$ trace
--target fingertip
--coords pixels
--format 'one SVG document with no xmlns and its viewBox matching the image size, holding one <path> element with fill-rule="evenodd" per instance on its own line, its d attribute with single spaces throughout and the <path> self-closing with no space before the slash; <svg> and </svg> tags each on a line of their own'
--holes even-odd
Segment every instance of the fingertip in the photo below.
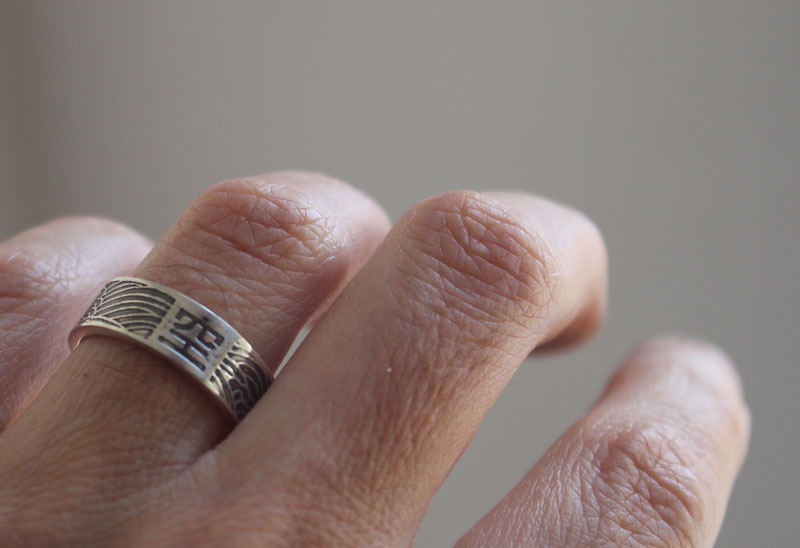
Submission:
<svg viewBox="0 0 800 548">
<path fill-rule="evenodd" d="M 635 348 L 628 356 L 609 384 L 624 381 L 626 376 L 647 375 L 663 377 L 671 375 L 676 377 L 676 381 L 682 377 L 696 385 L 725 397 L 737 399 L 744 403 L 743 389 L 740 377 L 732 359 L 721 347 L 707 340 L 697 337 L 672 333 L 658 336 L 648 339 Z"/>
</svg>

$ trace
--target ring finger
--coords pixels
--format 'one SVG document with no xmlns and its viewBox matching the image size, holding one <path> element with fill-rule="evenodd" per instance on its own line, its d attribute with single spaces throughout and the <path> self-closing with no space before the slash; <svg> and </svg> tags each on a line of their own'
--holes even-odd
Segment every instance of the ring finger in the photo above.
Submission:
<svg viewBox="0 0 800 548">
<path fill-rule="evenodd" d="M 271 367 L 277 366 L 299 330 L 335 296 L 382 239 L 389 225 L 385 215 L 375 203 L 346 184 L 318 175 L 283 173 L 263 177 L 231 181 L 215 186 L 197 199 L 153 250 L 134 275 L 166 285 L 206 305 L 237 329 Z M 56 485 L 65 492 L 88 493 L 100 505 L 169 476 L 223 437 L 232 426 L 203 390 L 161 358 L 130 343 L 104 337 L 88 337 L 63 364 L 31 405 L 4 435 L 6 448 L 0 469 L 16 471 L 5 492 L 24 491 L 30 478 Z M 75 500 L 87 516 L 86 500 Z M 69 498 L 58 503 L 69 506 Z"/>
</svg>

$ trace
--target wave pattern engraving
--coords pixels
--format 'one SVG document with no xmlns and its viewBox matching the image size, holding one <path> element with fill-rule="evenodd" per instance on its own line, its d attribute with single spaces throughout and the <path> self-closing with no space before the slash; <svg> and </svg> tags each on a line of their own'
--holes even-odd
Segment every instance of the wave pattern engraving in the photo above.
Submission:
<svg viewBox="0 0 800 548">
<path fill-rule="evenodd" d="M 81 322 L 88 321 L 99 322 L 125 329 L 144 338 L 149 337 L 157 328 L 164 318 L 175 301 L 170 295 L 141 283 L 128 280 L 114 280 L 106 285 L 81 319 Z"/>
<path fill-rule="evenodd" d="M 262 368 L 251 358 L 249 350 L 237 342 L 232 347 L 216 368 L 209 381 L 233 411 L 238 422 L 243 419 L 269 387 L 271 383 Z"/>
</svg>

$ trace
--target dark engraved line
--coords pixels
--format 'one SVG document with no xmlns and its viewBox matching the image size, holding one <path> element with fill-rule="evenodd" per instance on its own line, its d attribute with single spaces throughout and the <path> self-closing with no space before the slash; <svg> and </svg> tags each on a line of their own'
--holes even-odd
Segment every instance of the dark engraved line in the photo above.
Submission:
<svg viewBox="0 0 800 548">
<path fill-rule="evenodd" d="M 125 323 L 126 325 L 137 322 L 139 320 L 146 322 L 154 316 L 151 314 L 142 314 L 141 310 L 134 309 L 128 310 L 127 309 L 106 315 L 121 323 Z"/>
<path fill-rule="evenodd" d="M 103 308 L 117 302 L 128 301 L 135 303 L 145 304 L 162 308 L 171 306 L 174 300 L 170 301 L 164 299 L 161 295 L 155 294 L 143 293 L 139 291 L 129 290 L 124 292 L 119 292 L 112 295 L 102 295 L 103 301 L 98 304 L 98 308 Z"/>
<path fill-rule="evenodd" d="M 142 309 L 145 312 L 151 312 L 160 313 L 170 308 L 160 303 L 156 303 L 131 299 L 122 302 L 128 302 L 130 306 L 135 306 Z M 110 308 L 113 312 L 113 306 L 109 306 L 110 302 L 98 309 L 97 313 L 104 314 L 106 313 L 106 309 Z M 116 300 L 112 302 L 117 304 L 121 300 Z"/>
<path fill-rule="evenodd" d="M 210 380 L 236 416 L 237 420 L 241 420 L 256 403 L 269 387 L 270 381 L 262 369 L 239 344 L 234 345 L 218 366 Z"/>
<path fill-rule="evenodd" d="M 150 336 L 162 321 L 175 301 L 175 299 L 166 293 L 149 287 L 142 283 L 124 280 L 117 280 L 106 285 L 86 312 L 80 321 L 97 321 L 125 329 L 131 332 L 146 338 Z"/>
<path fill-rule="evenodd" d="M 111 299 L 129 294 L 140 294 L 146 298 L 150 297 L 165 301 L 170 304 L 174 303 L 174 298 L 159 290 L 145 286 L 146 285 L 136 282 L 120 281 L 106 287 L 102 293 L 103 297 Z"/>
<path fill-rule="evenodd" d="M 170 305 L 174 302 L 174 298 L 167 294 L 159 290 L 147 286 L 139 282 L 119 281 L 108 285 L 101 293 L 103 297 L 112 298 L 128 294 L 139 294 L 145 297 L 150 297 L 165 301 Z"/>
<path fill-rule="evenodd" d="M 104 323 L 114 327 L 120 327 L 118 323 L 114 321 L 112 321 L 102 317 L 90 317 L 91 321 L 94 322 Z M 85 318 L 81 320 L 82 323 L 85 319 Z"/>
</svg>

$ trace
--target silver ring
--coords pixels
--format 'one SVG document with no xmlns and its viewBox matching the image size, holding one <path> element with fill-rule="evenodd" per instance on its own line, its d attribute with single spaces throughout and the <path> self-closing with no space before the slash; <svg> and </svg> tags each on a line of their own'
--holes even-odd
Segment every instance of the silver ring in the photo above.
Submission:
<svg viewBox="0 0 800 548">
<path fill-rule="evenodd" d="M 230 325 L 206 307 L 175 290 L 145 279 L 126 277 L 120 277 L 109 281 L 69 335 L 69 346 L 73 351 L 85 336 L 104 335 L 135 342 L 156 352 L 206 387 L 218 404 L 238 422 L 243 419 L 269 387 L 274 379 L 273 374 L 247 341 Z"/>
</svg>

